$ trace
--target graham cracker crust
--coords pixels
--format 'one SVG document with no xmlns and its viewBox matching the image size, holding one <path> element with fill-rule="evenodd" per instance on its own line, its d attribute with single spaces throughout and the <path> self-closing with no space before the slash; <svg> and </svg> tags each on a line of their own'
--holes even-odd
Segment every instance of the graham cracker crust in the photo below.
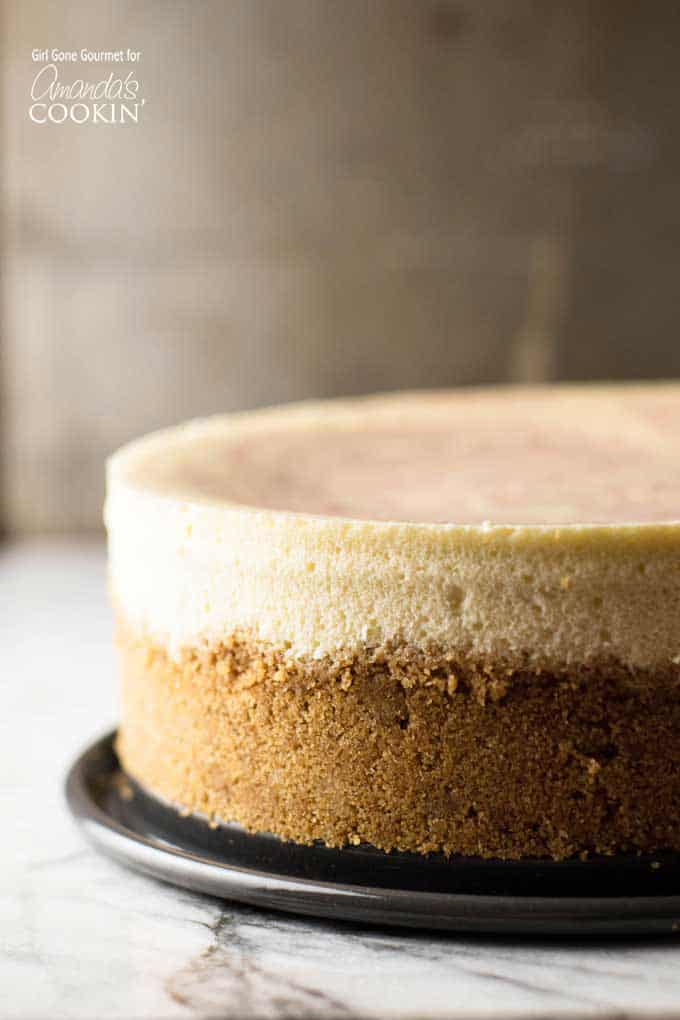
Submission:
<svg viewBox="0 0 680 1020">
<path fill-rule="evenodd" d="M 209 651 L 186 651 L 177 663 L 161 649 L 123 629 L 120 639 L 123 670 L 123 714 L 117 747 L 124 769 L 148 789 L 184 808 L 307 844 L 319 839 L 332 846 L 369 842 L 385 850 L 456 853 L 511 859 L 526 856 L 560 858 L 593 853 L 648 852 L 680 847 L 680 670 L 652 675 L 632 674 L 613 663 L 556 675 L 462 661 L 442 652 L 395 645 L 339 657 L 289 663 L 282 652 L 239 634 Z"/>
</svg>

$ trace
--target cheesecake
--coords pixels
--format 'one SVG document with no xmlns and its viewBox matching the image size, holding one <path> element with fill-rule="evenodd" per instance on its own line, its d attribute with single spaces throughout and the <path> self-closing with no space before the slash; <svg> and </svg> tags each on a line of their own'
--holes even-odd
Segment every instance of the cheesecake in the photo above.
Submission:
<svg viewBox="0 0 680 1020">
<path fill-rule="evenodd" d="M 320 841 L 334 847 L 366 843 L 385 850 L 471 855 L 505 859 L 680 850 L 680 384 L 565 386 L 414 393 L 310 403 L 199 420 L 151 434 L 122 448 L 108 462 L 105 516 L 109 541 L 109 573 L 121 661 L 122 713 L 116 748 L 124 770 L 149 793 L 217 823 L 230 822 L 304 844 Z"/>
</svg>

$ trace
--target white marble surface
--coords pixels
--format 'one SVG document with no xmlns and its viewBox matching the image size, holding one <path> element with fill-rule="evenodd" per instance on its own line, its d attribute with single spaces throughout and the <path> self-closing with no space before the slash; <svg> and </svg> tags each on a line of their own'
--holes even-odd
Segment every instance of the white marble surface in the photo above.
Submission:
<svg viewBox="0 0 680 1020">
<path fill-rule="evenodd" d="M 680 941 L 588 942 L 486 940 L 368 929 L 309 921 L 249 909 L 181 891 L 123 870 L 86 846 L 65 811 L 62 792 L 64 773 L 76 750 L 116 722 L 115 666 L 105 591 L 103 548 L 98 544 L 40 543 L 0 549 L 1 642 L 0 789 L 2 826 L 0 882 L 0 1015 L 4 1018 L 112 1018 L 345 1017 L 680 1017 Z"/>
</svg>

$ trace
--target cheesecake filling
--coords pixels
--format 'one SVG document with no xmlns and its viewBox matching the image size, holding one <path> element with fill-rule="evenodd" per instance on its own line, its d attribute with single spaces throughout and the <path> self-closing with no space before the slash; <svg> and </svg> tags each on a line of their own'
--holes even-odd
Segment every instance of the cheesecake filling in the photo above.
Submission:
<svg viewBox="0 0 680 1020">
<path fill-rule="evenodd" d="M 512 667 L 523 664 L 560 671 L 571 664 L 594 664 L 614 658 L 630 669 L 665 668 L 680 660 L 680 543 L 664 527 L 597 528 L 474 528 L 344 521 L 173 501 L 113 483 L 108 499 L 110 578 L 114 599 L 132 624 L 177 658 L 186 647 L 210 646 L 236 630 L 250 631 L 267 644 L 289 649 L 291 656 L 317 656 L 398 640 L 420 648 L 432 643 L 480 661 L 490 657 Z"/>
<path fill-rule="evenodd" d="M 358 520 L 481 526 L 484 522 L 509 525 L 562 525 L 666 522 L 680 517 L 680 475 L 676 453 L 680 440 L 680 415 L 675 387 L 648 386 L 623 391 L 565 387 L 542 390 L 463 391 L 454 394 L 404 395 L 308 406 L 202 421 L 174 431 L 174 442 L 142 440 L 138 465 L 129 464 L 129 478 L 149 491 L 215 504 L 225 503 L 274 511 Z"/>
<path fill-rule="evenodd" d="M 679 396 L 675 387 L 645 386 L 632 388 L 520 390 L 389 397 L 299 407 L 210 419 L 146 437 L 119 452 L 109 463 L 107 501 L 111 586 L 128 619 L 177 656 L 185 646 L 215 642 L 239 627 L 298 655 L 320 656 L 356 646 L 400 640 L 423 647 L 429 642 L 481 658 L 488 656 L 550 668 L 615 659 L 632 668 L 666 667 L 680 656 L 680 527 L 663 522 L 680 518 L 680 463 L 673 440 L 680 442 Z"/>
</svg>

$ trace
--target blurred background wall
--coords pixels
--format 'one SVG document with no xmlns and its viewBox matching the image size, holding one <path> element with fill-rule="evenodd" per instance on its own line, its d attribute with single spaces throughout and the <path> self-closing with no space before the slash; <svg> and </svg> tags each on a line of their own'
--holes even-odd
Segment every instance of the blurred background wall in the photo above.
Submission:
<svg viewBox="0 0 680 1020">
<path fill-rule="evenodd" d="M 6 0 L 3 8 L 0 149 L 2 180 L 2 295 L 0 440 L 3 474 L 0 520 L 12 531 L 95 529 L 100 526 L 104 457 L 132 435 L 190 416 L 311 396 L 502 381 L 679 375 L 680 279 L 680 4 L 615 1 L 555 3 L 532 0 L 84 0 Z M 138 125 L 35 125 L 27 114 L 36 47 L 141 50 L 137 74 L 146 102 Z M 64 78 L 108 75 L 110 67 L 62 68 Z"/>
</svg>

